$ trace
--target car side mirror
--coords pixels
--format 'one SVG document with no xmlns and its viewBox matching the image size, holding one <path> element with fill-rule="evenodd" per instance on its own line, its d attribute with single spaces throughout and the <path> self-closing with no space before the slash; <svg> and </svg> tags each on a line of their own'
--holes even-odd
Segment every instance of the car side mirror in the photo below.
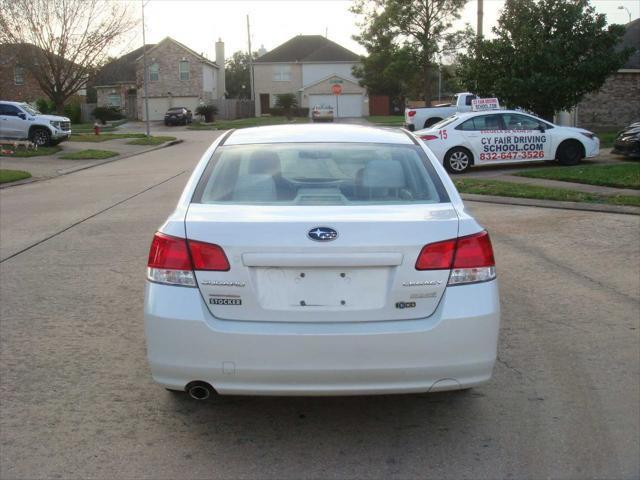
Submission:
<svg viewBox="0 0 640 480">
<path fill-rule="evenodd" d="M 545 133 L 546 129 L 546 127 L 544 125 L 540 124 L 538 128 L 539 129 L 541 133 Z"/>
<path fill-rule="evenodd" d="M 23 120 L 26 120 L 26 114 L 24 113 L 18 113 L 17 116 Z"/>
</svg>

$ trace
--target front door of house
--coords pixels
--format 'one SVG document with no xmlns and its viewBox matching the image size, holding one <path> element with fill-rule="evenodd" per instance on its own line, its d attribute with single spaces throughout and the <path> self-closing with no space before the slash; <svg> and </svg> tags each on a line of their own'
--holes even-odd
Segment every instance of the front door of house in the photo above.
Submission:
<svg viewBox="0 0 640 480">
<path fill-rule="evenodd" d="M 260 94 L 260 113 L 263 114 L 269 113 L 270 107 L 270 101 L 269 94 Z"/>
</svg>

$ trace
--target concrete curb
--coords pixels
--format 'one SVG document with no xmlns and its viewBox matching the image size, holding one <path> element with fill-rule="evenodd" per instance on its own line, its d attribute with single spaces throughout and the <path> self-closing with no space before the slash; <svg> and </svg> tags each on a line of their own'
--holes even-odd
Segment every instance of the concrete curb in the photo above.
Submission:
<svg viewBox="0 0 640 480">
<path fill-rule="evenodd" d="M 582 211 L 623 214 L 632 215 L 640 215 L 640 207 L 604 204 L 599 204 L 580 202 L 573 202 L 546 200 L 484 195 L 472 194 L 461 194 L 463 200 L 468 201 L 509 205 L 524 206 L 559 209 Z"/>
<path fill-rule="evenodd" d="M 96 162 L 91 164 L 74 167 L 58 171 L 58 175 L 20 180 L 18 181 L 0 185 L 0 189 L 2 189 L 29 184 L 52 179 L 80 171 L 92 168 L 109 163 L 129 158 L 146 153 L 154 151 L 171 146 L 184 142 L 184 139 L 176 139 L 148 149 L 133 153 L 115 157 Z"/>
</svg>

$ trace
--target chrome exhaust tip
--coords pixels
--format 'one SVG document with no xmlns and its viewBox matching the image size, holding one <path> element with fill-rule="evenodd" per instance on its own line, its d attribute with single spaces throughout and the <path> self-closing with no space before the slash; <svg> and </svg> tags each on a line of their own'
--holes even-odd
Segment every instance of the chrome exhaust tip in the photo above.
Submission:
<svg viewBox="0 0 640 480">
<path fill-rule="evenodd" d="M 215 390 L 208 383 L 201 381 L 195 381 L 187 384 L 186 391 L 190 397 L 196 400 L 206 400 L 211 397 Z"/>
</svg>

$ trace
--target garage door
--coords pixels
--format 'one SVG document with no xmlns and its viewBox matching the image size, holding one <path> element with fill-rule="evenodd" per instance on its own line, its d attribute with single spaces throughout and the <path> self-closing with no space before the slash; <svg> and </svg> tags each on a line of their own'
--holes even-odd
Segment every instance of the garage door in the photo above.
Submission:
<svg viewBox="0 0 640 480">
<path fill-rule="evenodd" d="M 149 114 L 149 120 L 154 121 L 163 120 L 165 114 L 169 107 L 169 98 L 149 98 L 148 102 Z M 145 108 L 144 97 L 143 99 L 141 108 L 142 118 L 145 121 Z"/>
<path fill-rule="evenodd" d="M 339 96 L 331 95 L 309 95 L 309 106 L 311 110 L 316 105 L 326 105 L 333 106 L 334 110 L 334 115 L 337 117 L 362 117 L 362 110 L 363 94 L 344 94 Z"/>
<path fill-rule="evenodd" d="M 171 106 L 179 107 L 180 106 L 190 109 L 195 115 L 195 109 L 199 105 L 199 101 L 198 97 L 175 97 L 171 99 L 167 98 L 149 98 L 149 117 L 151 121 L 160 121 L 164 120 L 164 115 Z M 143 97 L 142 110 L 142 119 L 145 120 L 145 110 L 144 99 Z"/>
</svg>

